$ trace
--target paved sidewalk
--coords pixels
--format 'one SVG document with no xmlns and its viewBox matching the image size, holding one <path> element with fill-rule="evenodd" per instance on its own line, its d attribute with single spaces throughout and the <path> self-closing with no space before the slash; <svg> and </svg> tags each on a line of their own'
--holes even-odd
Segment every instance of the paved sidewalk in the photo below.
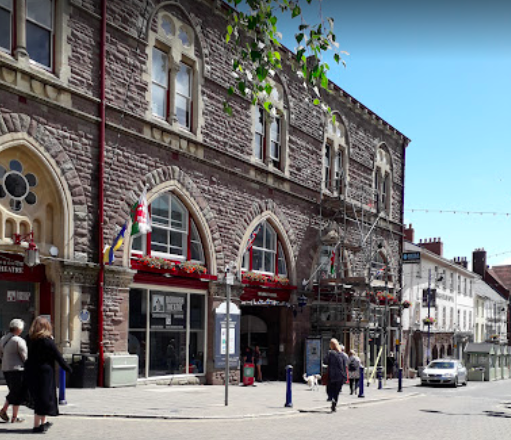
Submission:
<svg viewBox="0 0 511 440">
<path fill-rule="evenodd" d="M 285 408 L 286 394 L 286 382 L 263 382 L 251 387 L 230 386 L 228 392 L 228 407 L 225 406 L 225 388 L 221 386 L 211 386 L 199 385 L 191 386 L 145 385 L 123 388 L 67 389 L 67 404 L 60 407 L 61 415 L 96 417 L 151 418 L 170 419 L 230 419 L 284 416 L 302 412 L 329 411 L 330 405 L 326 400 L 325 387 L 319 386 L 317 391 L 310 391 L 305 383 L 292 383 L 293 408 Z M 340 399 L 339 406 L 348 405 L 352 406 L 384 401 L 407 398 L 418 394 L 418 381 L 405 379 L 403 383 L 403 392 L 397 392 L 397 380 L 388 381 L 382 390 L 377 390 L 377 383 L 372 383 L 369 387 L 365 387 L 365 399 L 349 395 L 349 386 L 344 386 Z M 31 417 L 31 411 L 23 407 L 19 410 L 23 417 Z M 0 386 L 0 397 L 8 393 L 5 386 Z"/>
</svg>

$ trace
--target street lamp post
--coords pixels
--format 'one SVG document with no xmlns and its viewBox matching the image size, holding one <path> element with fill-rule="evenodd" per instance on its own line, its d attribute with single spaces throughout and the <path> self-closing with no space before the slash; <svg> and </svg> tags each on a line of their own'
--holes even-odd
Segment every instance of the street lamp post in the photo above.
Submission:
<svg viewBox="0 0 511 440">
<path fill-rule="evenodd" d="M 431 284 L 431 269 L 429 269 L 428 272 L 428 286 L 427 295 L 428 317 L 428 321 L 430 318 L 430 312 L 431 306 L 430 308 Z M 430 362 L 430 331 L 431 325 L 432 324 L 428 323 L 427 347 L 427 360 L 426 364 L 427 366 Z"/>
</svg>

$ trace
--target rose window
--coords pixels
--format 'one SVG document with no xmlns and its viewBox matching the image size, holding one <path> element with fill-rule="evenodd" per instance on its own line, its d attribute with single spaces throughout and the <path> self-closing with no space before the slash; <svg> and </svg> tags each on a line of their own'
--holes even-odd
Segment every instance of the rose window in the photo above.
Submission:
<svg viewBox="0 0 511 440">
<path fill-rule="evenodd" d="M 19 160 L 11 160 L 9 164 L 9 168 L 8 170 L 0 164 L 0 199 L 9 198 L 9 203 L 10 207 L 13 212 L 20 212 L 23 208 L 23 203 L 30 205 L 34 205 L 37 201 L 37 196 L 32 190 L 37 184 L 37 177 L 31 173 L 23 174 L 23 166 Z"/>
</svg>

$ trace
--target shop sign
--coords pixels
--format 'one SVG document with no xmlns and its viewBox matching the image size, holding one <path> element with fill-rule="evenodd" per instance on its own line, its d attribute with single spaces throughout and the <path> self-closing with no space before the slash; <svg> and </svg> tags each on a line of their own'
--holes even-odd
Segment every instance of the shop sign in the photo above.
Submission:
<svg viewBox="0 0 511 440">
<path fill-rule="evenodd" d="M 7 302 L 30 302 L 31 293 L 30 292 L 18 291 L 7 291 Z"/>
<path fill-rule="evenodd" d="M 16 261 L 7 259 L 0 258 L 0 273 L 21 274 L 25 273 L 24 272 L 24 263 L 20 261 Z"/>
<path fill-rule="evenodd" d="M 403 263 L 420 263 L 421 259 L 421 253 L 419 252 L 406 252 L 404 253 L 403 254 Z"/>
</svg>

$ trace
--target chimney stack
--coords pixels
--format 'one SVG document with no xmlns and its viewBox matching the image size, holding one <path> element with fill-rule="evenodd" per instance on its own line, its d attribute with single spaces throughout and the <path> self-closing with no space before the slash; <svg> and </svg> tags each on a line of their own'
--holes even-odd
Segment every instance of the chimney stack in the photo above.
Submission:
<svg viewBox="0 0 511 440">
<path fill-rule="evenodd" d="M 441 258 L 443 255 L 443 243 L 440 238 L 432 238 L 434 239 L 429 238 L 431 239 L 420 240 L 419 246 L 424 248 L 431 252 L 436 254 L 440 256 Z"/>
<path fill-rule="evenodd" d="M 473 257 L 472 270 L 477 274 L 483 277 L 484 278 L 486 272 L 487 266 L 486 262 L 487 258 L 486 251 L 482 248 L 477 248 L 473 253 Z"/>
<path fill-rule="evenodd" d="M 412 243 L 414 243 L 414 230 L 411 223 L 409 226 L 404 228 L 404 239 Z"/>
<path fill-rule="evenodd" d="M 468 262 L 466 257 L 455 257 L 453 260 L 454 263 L 466 269 L 468 269 Z"/>
</svg>

